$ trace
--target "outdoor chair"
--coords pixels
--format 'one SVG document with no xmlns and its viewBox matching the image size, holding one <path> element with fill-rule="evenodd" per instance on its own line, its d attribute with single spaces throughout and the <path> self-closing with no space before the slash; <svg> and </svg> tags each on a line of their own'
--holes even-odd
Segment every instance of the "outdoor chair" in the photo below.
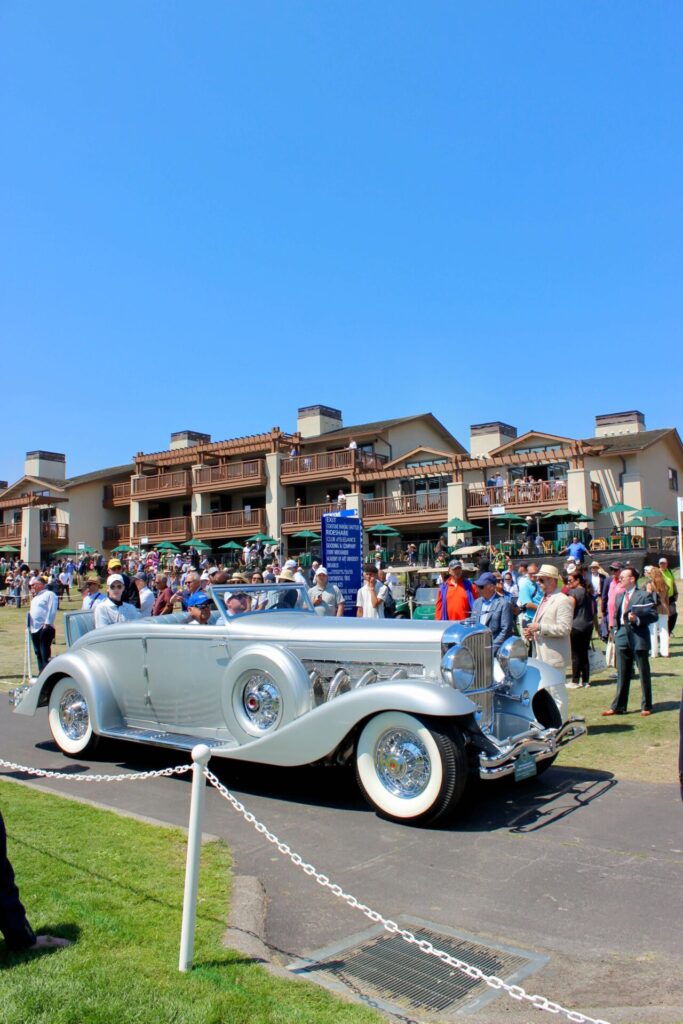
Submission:
<svg viewBox="0 0 683 1024">
<path fill-rule="evenodd" d="M 595 538 L 592 542 L 591 547 L 591 551 L 595 552 L 599 551 L 604 552 L 608 550 L 608 546 L 606 538 Z"/>
</svg>

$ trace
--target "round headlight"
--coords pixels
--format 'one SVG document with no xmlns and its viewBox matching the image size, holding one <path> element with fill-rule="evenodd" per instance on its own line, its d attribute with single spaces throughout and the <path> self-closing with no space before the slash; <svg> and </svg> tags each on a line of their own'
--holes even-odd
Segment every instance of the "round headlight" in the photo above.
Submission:
<svg viewBox="0 0 683 1024">
<path fill-rule="evenodd" d="M 443 656 L 441 666 L 442 677 L 447 684 L 464 691 L 470 689 L 474 683 L 476 675 L 474 657 L 466 647 L 451 647 Z"/>
<path fill-rule="evenodd" d="M 497 655 L 499 663 L 505 674 L 513 679 L 518 680 L 524 675 L 527 667 L 528 654 L 527 645 L 521 637 L 509 637 L 502 645 Z"/>
</svg>

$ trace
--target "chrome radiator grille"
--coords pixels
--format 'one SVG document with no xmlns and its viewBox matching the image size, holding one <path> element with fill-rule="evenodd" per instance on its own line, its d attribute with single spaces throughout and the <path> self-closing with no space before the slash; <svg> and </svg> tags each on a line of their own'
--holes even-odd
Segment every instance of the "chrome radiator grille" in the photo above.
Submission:
<svg viewBox="0 0 683 1024">
<path fill-rule="evenodd" d="M 480 728 L 491 728 L 494 720 L 493 674 L 492 651 L 492 635 L 489 629 L 471 634 L 464 639 L 463 645 L 472 655 L 474 659 L 476 672 L 476 681 L 473 688 L 472 695 L 473 699 L 481 709 Z"/>
</svg>

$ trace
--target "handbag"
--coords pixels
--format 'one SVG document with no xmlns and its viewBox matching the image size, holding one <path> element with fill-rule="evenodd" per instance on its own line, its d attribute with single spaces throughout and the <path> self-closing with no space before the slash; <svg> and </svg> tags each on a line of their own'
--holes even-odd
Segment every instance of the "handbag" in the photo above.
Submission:
<svg viewBox="0 0 683 1024">
<path fill-rule="evenodd" d="M 591 645 L 588 652 L 588 658 L 590 673 L 592 675 L 597 674 L 605 670 L 607 666 L 607 660 L 605 654 L 601 651 L 596 649 Z"/>
</svg>

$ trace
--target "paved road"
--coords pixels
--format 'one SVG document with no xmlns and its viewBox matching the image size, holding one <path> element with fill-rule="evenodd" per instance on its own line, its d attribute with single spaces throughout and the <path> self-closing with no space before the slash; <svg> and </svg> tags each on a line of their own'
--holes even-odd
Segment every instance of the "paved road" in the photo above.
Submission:
<svg viewBox="0 0 683 1024">
<path fill-rule="evenodd" d="M 529 988 L 616 1022 L 683 1022 L 683 984 L 681 973 L 683 871 L 683 813 L 677 787 L 619 782 L 607 774 L 554 768 L 541 779 L 519 786 L 506 782 L 479 786 L 455 823 L 441 830 L 416 829 L 384 822 L 365 807 L 350 772 L 338 769 L 268 770 L 213 761 L 212 768 L 260 820 L 345 889 L 388 916 L 409 915 L 491 940 L 547 954 L 551 962 L 530 980 Z M 234 851 L 236 874 L 259 876 L 268 896 L 267 940 L 283 963 L 366 930 L 367 920 L 329 895 L 284 859 L 235 813 L 213 788 L 207 794 L 205 830 L 225 838 Z M 50 740 L 45 710 L 34 719 L 13 715 L 0 694 L 0 752 L 4 759 L 37 767 L 77 772 L 130 771 L 183 763 L 184 756 L 121 743 L 108 749 L 103 760 L 72 761 L 63 757 Z M 41 787 L 89 798 L 104 805 L 186 827 L 189 807 L 189 775 L 125 785 L 99 784 L 87 787 L 66 782 L 40 781 Z M 481 1023 L 503 1020 L 501 998 L 475 1016 Z M 504 1020 L 529 1019 L 508 1000 Z"/>
</svg>

